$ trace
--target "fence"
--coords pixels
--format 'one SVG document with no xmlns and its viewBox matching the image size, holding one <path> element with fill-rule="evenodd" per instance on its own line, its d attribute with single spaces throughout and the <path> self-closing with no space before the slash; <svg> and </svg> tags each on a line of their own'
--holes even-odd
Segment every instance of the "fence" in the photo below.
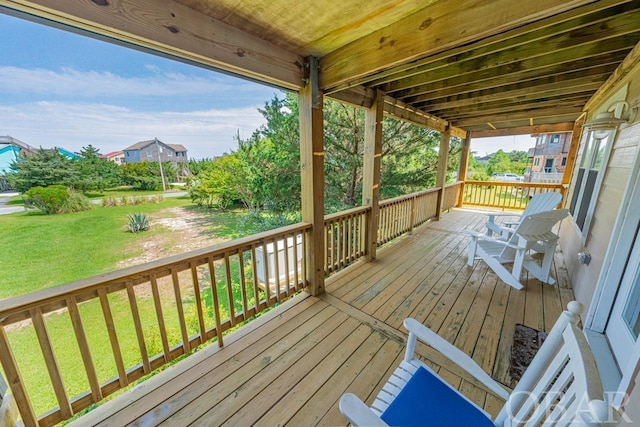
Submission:
<svg viewBox="0 0 640 427">
<path fill-rule="evenodd" d="M 560 184 L 529 183 L 507 182 L 483 181 L 465 181 L 464 185 L 462 201 L 463 205 L 473 206 L 492 207 L 504 209 L 524 209 L 533 195 L 545 192 L 559 192 L 565 196 L 565 188 Z"/>
</svg>

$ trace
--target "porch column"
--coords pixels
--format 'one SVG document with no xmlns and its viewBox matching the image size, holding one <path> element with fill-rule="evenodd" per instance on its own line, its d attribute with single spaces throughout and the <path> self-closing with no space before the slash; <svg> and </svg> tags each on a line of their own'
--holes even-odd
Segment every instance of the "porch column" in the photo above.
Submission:
<svg viewBox="0 0 640 427">
<path fill-rule="evenodd" d="M 365 256 L 367 261 L 375 260 L 376 256 L 377 240 L 379 221 L 379 194 L 380 172 L 380 161 L 382 149 L 382 128 L 384 104 L 384 92 L 377 90 L 374 102 L 371 108 L 365 111 L 365 133 L 364 138 L 363 173 L 362 206 L 370 206 L 370 212 L 367 223 L 365 238 Z"/>
<path fill-rule="evenodd" d="M 562 191 L 563 197 L 562 207 L 565 207 L 567 203 L 567 193 L 576 159 L 581 137 L 584 120 L 584 115 L 583 118 L 579 118 L 574 124 L 570 146 L 561 183 L 563 187 Z"/>
<path fill-rule="evenodd" d="M 436 220 L 440 219 L 444 196 L 447 172 L 448 160 L 449 145 L 451 133 L 449 125 L 441 134 L 436 175 L 436 187 L 439 188 L 436 210 Z"/>
<path fill-rule="evenodd" d="M 324 264 L 323 260 L 325 255 L 324 240 L 324 167 L 323 134 L 323 98 L 318 86 L 318 59 L 314 57 L 308 57 L 306 63 L 308 74 L 306 85 L 299 93 L 299 112 L 301 175 L 301 197 L 302 221 L 312 223 L 312 230 L 307 233 L 305 250 L 307 290 L 310 294 L 316 296 L 324 292 Z"/>
<path fill-rule="evenodd" d="M 460 191 L 456 205 L 457 207 L 461 207 L 463 203 L 464 187 L 464 182 L 466 181 L 466 177 L 468 168 L 469 155 L 470 151 L 470 132 L 467 132 L 465 138 L 462 143 L 462 147 L 460 157 L 458 172 L 458 180 L 463 182 L 462 186 L 460 187 Z"/>
</svg>

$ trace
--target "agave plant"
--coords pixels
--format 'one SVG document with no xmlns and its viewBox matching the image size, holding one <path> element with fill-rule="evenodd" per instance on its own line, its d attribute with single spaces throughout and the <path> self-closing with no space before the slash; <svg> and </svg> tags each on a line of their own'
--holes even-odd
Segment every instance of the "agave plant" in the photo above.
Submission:
<svg viewBox="0 0 640 427">
<path fill-rule="evenodd" d="M 147 215 L 144 213 L 133 213 L 128 215 L 128 222 L 127 229 L 133 233 L 136 233 L 148 230 L 150 227 L 149 221 Z"/>
</svg>

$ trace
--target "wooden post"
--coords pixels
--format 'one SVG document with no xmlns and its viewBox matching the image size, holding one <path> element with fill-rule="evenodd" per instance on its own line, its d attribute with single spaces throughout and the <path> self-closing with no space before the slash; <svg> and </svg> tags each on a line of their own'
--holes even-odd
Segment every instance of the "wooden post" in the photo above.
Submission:
<svg viewBox="0 0 640 427">
<path fill-rule="evenodd" d="M 580 143 L 584 118 L 579 118 L 574 124 L 569 151 L 567 155 L 567 159 L 561 183 L 563 187 L 563 198 L 562 207 L 565 207 L 567 202 L 567 191 L 571 178 Z"/>
<path fill-rule="evenodd" d="M 17 404 L 19 401 L 18 409 L 22 418 L 23 424 L 28 427 L 38 425 L 37 418 L 27 394 L 24 384 L 20 375 L 18 367 L 14 356 L 11 350 L 8 338 L 4 329 L 4 327 L 0 326 L 0 360 L 12 392 L 11 400 L 15 400 Z"/>
<path fill-rule="evenodd" d="M 463 203 L 464 187 L 464 183 L 466 180 L 470 150 L 470 132 L 467 132 L 466 136 L 462 143 L 462 149 L 460 154 L 460 158 L 458 172 L 458 181 L 462 181 L 462 185 L 461 185 L 456 206 L 461 208 Z"/>
<path fill-rule="evenodd" d="M 451 134 L 450 127 L 449 126 L 441 133 L 439 150 L 438 163 L 436 174 L 436 187 L 439 188 L 438 193 L 436 216 L 436 220 L 440 219 L 445 189 L 447 173 L 448 159 L 449 143 Z"/>
<path fill-rule="evenodd" d="M 301 177 L 301 191 L 302 221 L 312 224 L 312 229 L 307 235 L 307 242 L 305 254 L 307 291 L 315 296 L 324 293 L 324 259 L 325 255 L 324 238 L 324 162 L 323 139 L 323 98 L 318 86 L 318 59 L 314 57 L 308 57 L 305 64 L 308 74 L 305 87 L 299 92 L 299 110 Z"/>
<path fill-rule="evenodd" d="M 376 256 L 377 240 L 379 221 L 379 195 L 380 173 L 380 164 L 382 148 L 382 127 L 384 107 L 384 92 L 377 90 L 372 107 L 365 112 L 365 133 L 364 138 L 363 173 L 362 205 L 370 207 L 370 212 L 366 226 L 365 237 L 365 260 L 370 261 L 375 260 Z"/>
</svg>

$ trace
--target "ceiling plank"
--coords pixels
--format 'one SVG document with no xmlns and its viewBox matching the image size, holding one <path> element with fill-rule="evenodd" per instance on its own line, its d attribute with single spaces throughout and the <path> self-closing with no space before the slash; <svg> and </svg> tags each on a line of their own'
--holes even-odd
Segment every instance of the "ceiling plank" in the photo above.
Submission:
<svg viewBox="0 0 640 427">
<path fill-rule="evenodd" d="M 466 138 L 466 131 L 462 129 L 450 126 L 446 120 L 424 112 L 391 97 L 385 95 L 384 104 L 384 111 L 386 115 L 427 127 L 443 133 L 449 126 L 451 132 L 451 136 L 462 138 Z"/>
<path fill-rule="evenodd" d="M 256 37 L 171 0 L 145 0 L 143 8 L 139 0 L 101 1 L 65 0 L 0 0 L 0 6 L 63 24 L 99 35 L 188 60 L 293 90 L 299 90 L 303 85 L 303 60 L 301 56 Z"/>
<path fill-rule="evenodd" d="M 378 87 L 399 97 L 408 96 L 404 93 L 398 95 L 397 92 L 412 88 L 424 83 L 426 76 L 430 82 L 446 78 L 450 76 L 512 64 L 516 71 L 526 59 L 538 59 L 527 63 L 530 68 L 533 64 L 536 68 L 552 65 L 555 58 L 557 62 L 562 62 L 568 59 L 579 59 L 585 56 L 594 56 L 608 51 L 621 49 L 629 45 L 620 45 L 622 40 L 632 44 L 638 40 L 638 23 L 640 19 L 640 9 L 622 14 L 611 17 L 607 20 L 550 37 L 541 42 L 537 41 L 525 44 L 516 45 L 509 49 L 491 53 L 470 59 L 464 59 L 464 55 L 459 61 L 450 61 L 447 65 L 429 69 L 425 69 L 423 73 L 395 81 Z M 618 39 L 621 35 L 636 34 L 631 40 L 627 39 Z M 607 40 L 612 40 L 605 46 L 601 45 Z"/>
<path fill-rule="evenodd" d="M 504 32 L 592 2 L 591 0 L 538 0 L 534 2 L 523 2 L 514 8 L 511 0 L 496 0 L 489 2 L 480 2 L 473 0 L 459 0 L 453 8 L 449 2 L 437 2 L 397 22 L 335 50 L 321 58 L 321 88 L 326 89 L 348 82 L 349 80 L 373 74 L 384 69 L 415 60 L 480 39 Z M 457 21 L 462 25 L 451 25 Z"/>
<path fill-rule="evenodd" d="M 365 83 L 369 86 L 378 86 L 417 74 L 422 74 L 425 70 L 426 65 L 431 69 L 446 65 L 451 62 L 451 58 L 462 56 L 466 59 L 471 59 L 474 54 L 483 55 L 479 48 L 486 46 L 493 45 L 493 51 L 512 47 L 514 39 L 520 36 L 526 35 L 537 30 L 546 28 L 574 19 L 622 4 L 627 3 L 631 0 L 601 0 L 550 17 L 546 19 L 537 21 L 506 32 L 482 39 L 469 44 L 451 49 L 435 54 L 423 59 L 399 65 L 372 75 L 352 80 L 348 83 L 331 88 L 330 92 L 342 90 L 352 86 L 356 86 Z M 498 45 L 507 45 L 502 47 Z"/>
<path fill-rule="evenodd" d="M 596 91 L 606 79 L 607 75 L 601 75 L 585 77 L 575 77 L 571 79 L 560 79 L 556 76 L 549 78 L 539 79 L 535 81 L 514 84 L 482 91 L 445 98 L 440 98 L 424 104 L 416 105 L 415 106 L 427 112 L 449 108 L 464 106 L 471 103 L 489 102 L 507 99 L 507 100 L 522 96 L 533 99 L 592 90 Z"/>
<path fill-rule="evenodd" d="M 559 81 L 566 80 L 573 78 L 571 74 L 567 73 L 567 66 L 560 66 L 557 68 L 546 68 L 547 73 L 543 73 L 536 70 L 530 72 L 495 75 L 491 79 L 476 80 L 472 80 L 465 84 L 459 82 L 466 80 L 463 76 L 459 78 L 455 77 L 449 80 L 444 81 L 443 83 L 452 82 L 452 86 L 428 92 L 419 96 L 408 98 L 404 101 L 409 103 L 418 102 L 422 102 L 434 99 L 450 97 L 468 93 L 481 91 L 514 84 L 539 81 L 543 79 L 555 78 Z M 576 61 L 575 66 L 571 66 L 571 72 L 578 73 L 583 77 L 594 75 L 608 75 L 616 69 L 618 63 L 612 59 L 609 64 L 601 65 L 597 63 L 591 64 L 589 60 L 580 61 Z M 614 56 L 620 60 L 626 55 L 626 51 L 623 51 Z"/>
<path fill-rule="evenodd" d="M 531 134 L 536 134 L 571 131 L 573 130 L 574 122 L 565 122 L 563 123 L 516 127 L 492 130 L 476 131 L 471 131 L 469 136 L 473 139 L 478 138 L 505 136 Z"/>
<path fill-rule="evenodd" d="M 466 119 L 457 120 L 452 122 L 455 126 L 460 127 L 471 126 L 489 122 L 494 124 L 522 119 L 526 119 L 527 120 L 532 117 L 535 119 L 539 117 L 552 117 L 575 114 L 577 118 L 582 112 L 582 108 L 578 106 L 576 107 L 552 107 L 536 109 L 532 109 L 525 111 L 512 113 L 508 113 L 488 115 L 481 115 Z"/>
</svg>

